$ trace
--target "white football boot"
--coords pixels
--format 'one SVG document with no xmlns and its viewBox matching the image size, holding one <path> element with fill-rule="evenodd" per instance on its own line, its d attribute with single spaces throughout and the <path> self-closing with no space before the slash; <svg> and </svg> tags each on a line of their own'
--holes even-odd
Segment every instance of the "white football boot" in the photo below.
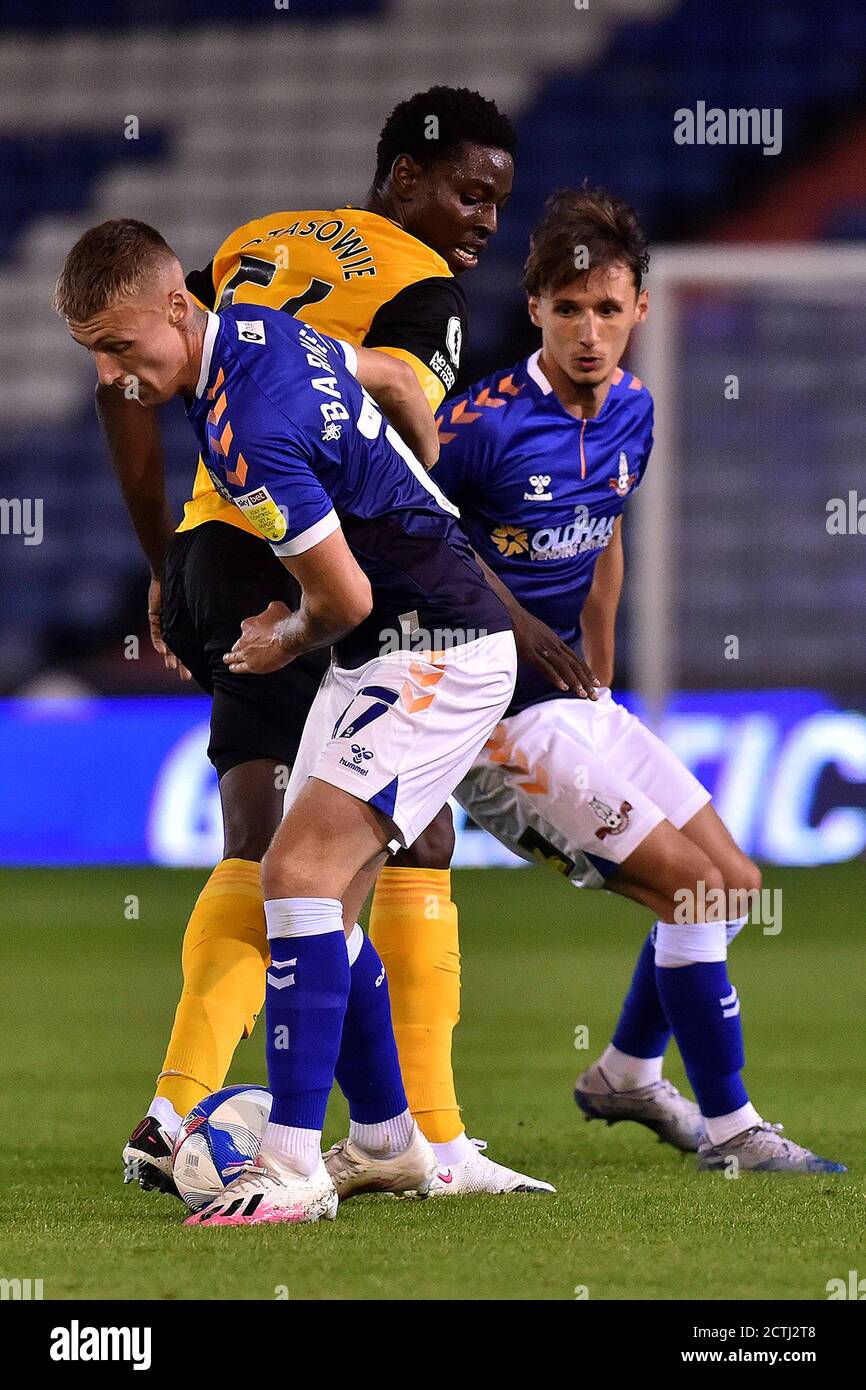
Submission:
<svg viewBox="0 0 866 1390">
<path fill-rule="evenodd" d="M 415 1193 L 420 1197 L 426 1196 L 436 1171 L 436 1156 L 431 1146 L 415 1123 L 410 1144 L 397 1155 L 385 1150 L 373 1151 L 362 1148 L 351 1138 L 340 1141 L 324 1154 L 324 1162 L 341 1201 L 363 1193 L 384 1192 L 395 1194 Z"/>
<path fill-rule="evenodd" d="M 699 1144 L 704 1137 L 703 1121 L 698 1106 L 680 1093 L 672 1083 L 664 1078 L 645 1086 L 629 1091 L 615 1091 L 597 1061 L 577 1079 L 573 1097 L 587 1120 L 604 1119 L 609 1126 L 626 1119 L 644 1125 L 657 1135 L 660 1140 L 684 1152 L 697 1152 Z"/>
<path fill-rule="evenodd" d="M 438 1168 L 429 1189 L 429 1197 L 489 1194 L 529 1194 L 542 1192 L 555 1193 L 556 1189 L 550 1184 L 510 1169 L 487 1158 L 484 1152 L 487 1146 L 484 1140 L 470 1139 L 474 1152 L 464 1159 L 445 1168 Z"/>
<path fill-rule="evenodd" d="M 728 1168 L 733 1160 L 736 1170 L 759 1172 L 781 1172 L 815 1174 L 842 1173 L 848 1171 L 844 1165 L 823 1158 L 782 1136 L 783 1125 L 761 1122 L 715 1147 L 704 1137 L 698 1150 L 697 1166 L 700 1171 L 714 1171 Z"/>
<path fill-rule="evenodd" d="M 282 1165 L 278 1166 L 271 1161 L 265 1166 L 260 1162 L 244 1166 L 240 1173 L 215 1200 L 183 1222 L 187 1226 L 244 1226 L 264 1224 L 309 1223 L 324 1219 L 335 1219 L 338 1205 L 337 1191 L 321 1159 L 310 1177 L 300 1176 Z"/>
</svg>

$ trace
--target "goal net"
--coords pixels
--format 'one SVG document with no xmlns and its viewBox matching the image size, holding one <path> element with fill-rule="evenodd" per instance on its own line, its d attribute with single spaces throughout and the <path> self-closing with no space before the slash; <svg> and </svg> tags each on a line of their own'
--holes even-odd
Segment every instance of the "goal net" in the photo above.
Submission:
<svg viewBox="0 0 866 1390">
<path fill-rule="evenodd" d="M 650 470 L 626 517 L 626 645 L 629 682 L 657 721 L 670 692 L 820 685 L 841 700 L 861 701 L 866 682 L 866 500 L 859 533 L 857 505 L 866 492 L 866 244 L 762 247 L 719 245 L 656 249 L 651 260 L 649 317 L 634 337 L 633 367 L 655 397 L 655 443 Z"/>
</svg>

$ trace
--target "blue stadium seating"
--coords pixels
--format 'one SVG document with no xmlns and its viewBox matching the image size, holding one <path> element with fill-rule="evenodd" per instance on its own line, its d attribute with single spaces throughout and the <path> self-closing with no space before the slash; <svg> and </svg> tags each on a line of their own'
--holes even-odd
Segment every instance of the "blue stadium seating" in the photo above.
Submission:
<svg viewBox="0 0 866 1390">
<path fill-rule="evenodd" d="M 786 0 L 785 6 L 756 6 L 749 0 L 684 0 L 658 22 L 624 24 L 608 49 L 590 69 L 550 76 L 518 124 L 522 158 L 508 214 L 473 287 L 477 350 L 485 357 L 506 331 L 507 311 L 502 309 L 503 287 L 513 285 L 542 201 L 554 187 L 583 181 L 612 187 L 637 207 L 651 238 L 675 241 L 709 231 L 715 219 L 748 199 L 783 167 L 791 167 L 831 106 L 848 110 L 866 106 L 866 12 L 860 0 L 841 0 L 828 9 L 806 0 Z M 671 113 L 679 107 L 694 109 L 698 101 L 723 108 L 782 107 L 784 114 L 782 154 L 768 157 L 755 147 L 673 146 Z"/>
<path fill-rule="evenodd" d="M 140 28 L 144 25 L 212 25 L 222 23 L 244 24 L 272 22 L 283 15 L 307 21 L 324 21 L 372 14 L 381 8 L 382 0 L 291 0 L 284 10 L 263 4 L 261 0 L 148 0 L 145 8 L 136 0 L 78 0 L 68 7 L 53 0 L 0 0 L 0 28 L 43 29 L 83 29 L 89 27 Z"/>
<path fill-rule="evenodd" d="M 821 130 L 866 105 L 866 20 L 861 0 L 840 0 L 826 8 L 805 0 L 761 7 L 750 0 L 682 0 L 656 20 L 623 24 L 591 64 L 581 69 L 566 56 L 560 69 L 541 78 L 518 123 L 521 155 L 514 196 L 492 248 L 467 287 L 473 319 L 469 372 L 474 375 L 520 352 L 515 290 L 531 227 L 551 189 L 587 180 L 611 185 L 638 207 L 651 237 L 673 241 L 707 232 L 718 218 L 765 188 L 768 178 L 794 166 Z M 0 656 L 3 633 L 38 660 L 40 635 L 68 618 L 79 632 L 99 634 L 122 614 L 129 577 L 142 571 L 138 550 L 105 457 L 88 394 L 81 402 L 80 417 L 0 437 L 0 491 L 5 497 L 42 495 L 50 546 L 27 548 L 3 538 L 0 554 Z M 61 134 L 46 127 L 0 136 L 0 177 L 6 193 L 0 213 L 0 257 L 14 257 L 26 220 L 88 209 L 94 183 L 117 162 L 170 160 L 180 132 L 168 120 L 129 143 L 99 127 L 97 110 L 91 128 Z M 0 0 L 0 30 L 22 31 L 30 42 L 43 31 L 64 41 L 75 31 L 108 27 L 249 25 L 373 18 L 388 14 L 387 0 L 292 0 L 282 13 L 260 0 L 112 0 L 80 0 L 68 7 L 45 0 Z M 725 107 L 784 107 L 784 148 L 776 160 L 752 148 L 675 147 L 672 138 L 672 111 L 699 102 Z M 174 411 L 165 432 L 170 491 L 176 513 L 188 490 L 194 453 L 185 421 Z M 855 202 L 836 209 L 822 233 L 828 238 L 866 237 L 866 207 Z M 717 304 L 695 323 L 707 362 L 720 311 Z M 718 448 L 736 447 L 735 419 L 715 412 Z M 819 441 L 826 426 L 816 415 L 801 426 Z"/>
<path fill-rule="evenodd" d="M 15 238 L 27 221 L 51 212 L 80 210 L 88 205 L 93 184 L 109 165 L 120 160 L 150 160 L 164 157 L 168 148 L 166 133 L 156 130 L 144 130 L 135 141 L 126 141 L 121 134 L 70 132 L 59 135 L 0 135 L 0 183 L 7 191 L 0 205 L 0 260 L 13 258 L 15 251 Z"/>
</svg>

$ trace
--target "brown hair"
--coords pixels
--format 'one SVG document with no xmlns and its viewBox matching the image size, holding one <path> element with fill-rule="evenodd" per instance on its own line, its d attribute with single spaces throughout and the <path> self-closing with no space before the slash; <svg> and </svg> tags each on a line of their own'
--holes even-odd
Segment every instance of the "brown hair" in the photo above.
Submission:
<svg viewBox="0 0 866 1390">
<path fill-rule="evenodd" d="M 83 234 L 68 253 L 55 287 L 53 302 L 56 313 L 73 322 L 84 323 L 111 305 L 136 293 L 147 278 L 160 264 L 176 257 L 159 232 L 146 224 L 133 219 L 112 219 L 93 227 Z"/>
<path fill-rule="evenodd" d="M 562 189 L 551 195 L 545 206 L 544 216 L 531 235 L 530 252 L 524 267 L 523 287 L 529 295 L 534 296 L 559 289 L 592 269 L 622 263 L 630 269 L 638 292 L 649 264 L 646 237 L 632 208 L 602 188 L 589 188 L 585 185 L 579 189 Z M 578 259 L 578 250 L 586 252 L 583 264 Z"/>
</svg>

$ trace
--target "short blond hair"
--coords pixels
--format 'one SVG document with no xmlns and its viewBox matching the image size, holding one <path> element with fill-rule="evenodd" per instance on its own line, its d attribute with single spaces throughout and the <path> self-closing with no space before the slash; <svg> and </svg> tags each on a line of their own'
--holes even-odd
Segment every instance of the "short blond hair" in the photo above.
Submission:
<svg viewBox="0 0 866 1390">
<path fill-rule="evenodd" d="M 164 239 L 153 227 L 134 219 L 111 219 L 91 228 L 81 236 L 68 253 L 55 287 L 53 302 L 56 312 L 71 322 L 84 323 L 114 304 L 137 293 L 152 274 L 177 257 Z"/>
</svg>

